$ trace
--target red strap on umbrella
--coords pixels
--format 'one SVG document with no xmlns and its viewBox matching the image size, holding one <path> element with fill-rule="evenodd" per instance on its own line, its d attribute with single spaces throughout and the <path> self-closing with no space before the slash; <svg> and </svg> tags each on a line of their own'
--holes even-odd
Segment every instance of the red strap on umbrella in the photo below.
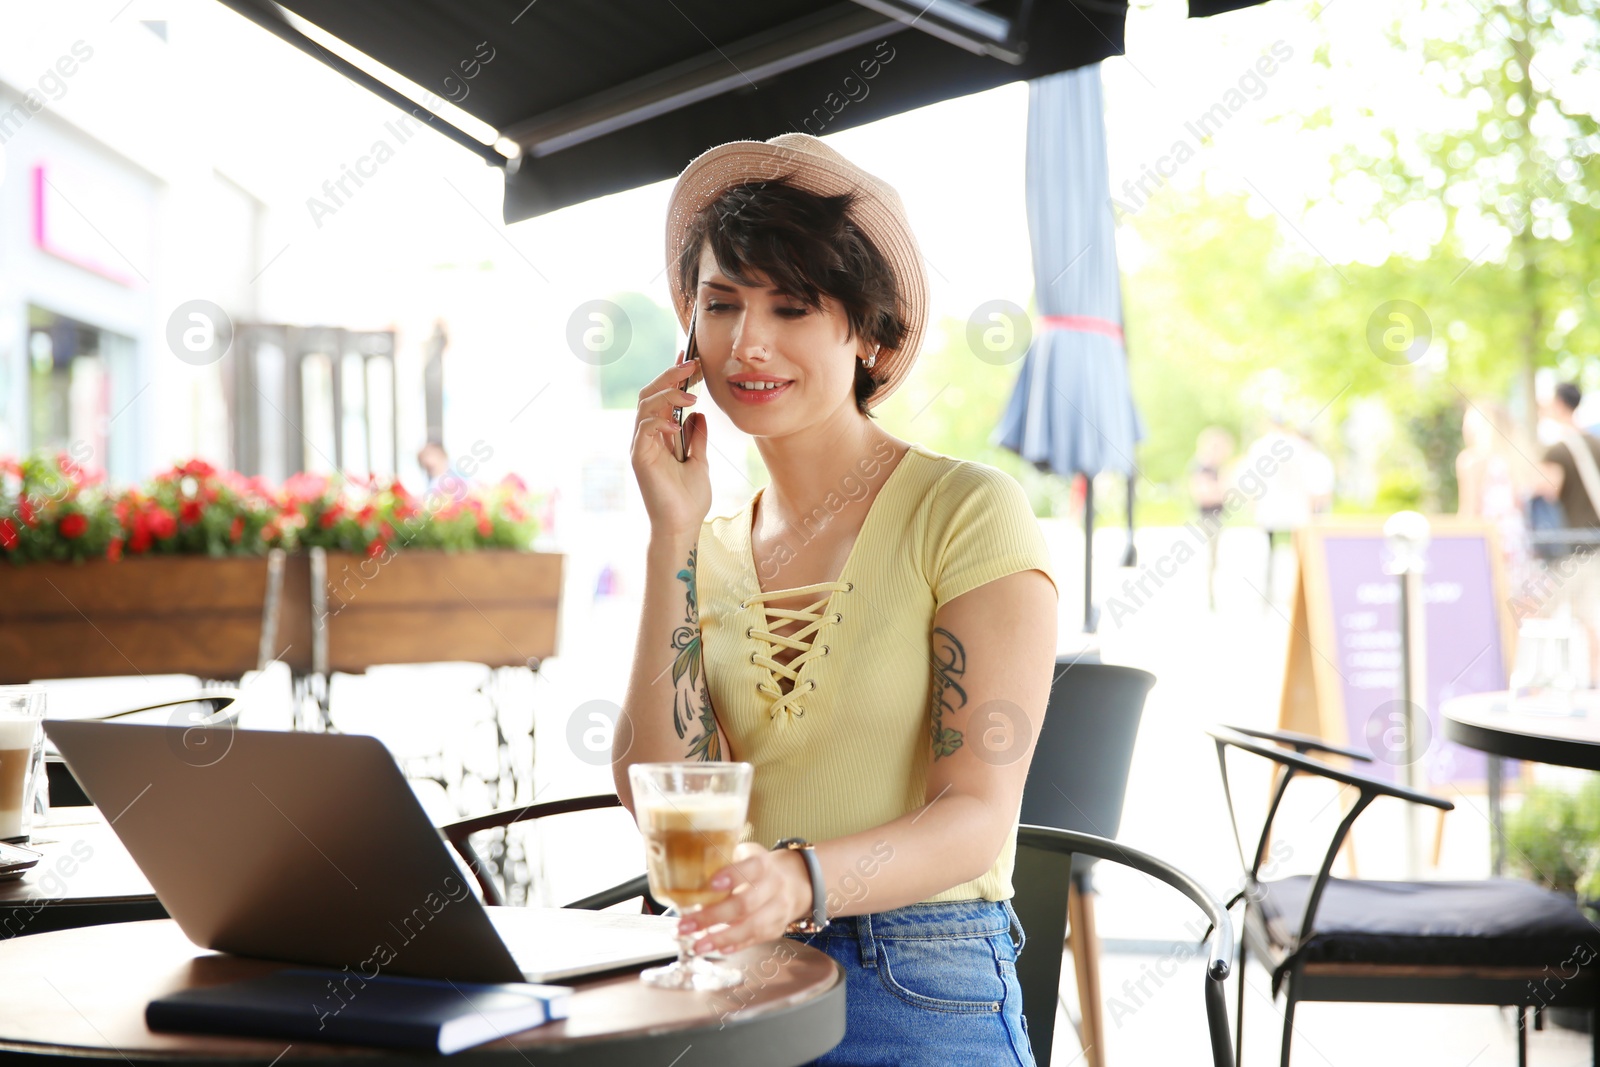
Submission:
<svg viewBox="0 0 1600 1067">
<path fill-rule="evenodd" d="M 1078 315 L 1044 315 L 1039 317 L 1039 321 L 1042 326 L 1049 328 L 1101 334 L 1112 338 L 1120 343 L 1124 342 L 1123 329 L 1119 324 L 1099 317 Z"/>
</svg>

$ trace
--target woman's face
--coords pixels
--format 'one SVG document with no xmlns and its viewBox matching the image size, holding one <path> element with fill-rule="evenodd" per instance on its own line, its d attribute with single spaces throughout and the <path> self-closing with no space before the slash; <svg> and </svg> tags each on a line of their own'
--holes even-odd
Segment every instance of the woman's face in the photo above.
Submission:
<svg viewBox="0 0 1600 1067">
<path fill-rule="evenodd" d="M 849 336 L 848 321 L 836 301 L 824 296 L 821 308 L 811 308 L 800 300 L 766 287 L 764 278 L 752 277 L 757 286 L 738 285 L 722 273 L 708 244 L 702 248 L 697 286 L 696 339 L 708 392 L 741 431 L 760 437 L 779 437 L 810 426 L 847 407 L 854 412 L 854 366 L 863 346 L 859 338 Z"/>
</svg>

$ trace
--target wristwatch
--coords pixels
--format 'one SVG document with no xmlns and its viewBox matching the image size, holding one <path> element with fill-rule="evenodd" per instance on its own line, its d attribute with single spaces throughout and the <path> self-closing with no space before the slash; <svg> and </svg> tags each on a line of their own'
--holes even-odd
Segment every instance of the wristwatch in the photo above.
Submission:
<svg viewBox="0 0 1600 1067">
<path fill-rule="evenodd" d="M 814 845 L 801 838 L 795 837 L 781 840 L 772 847 L 774 851 L 785 848 L 799 852 L 806 866 L 811 882 L 813 897 L 812 916 L 808 919 L 797 920 L 788 924 L 785 932 L 792 934 L 815 934 L 821 932 L 829 923 L 826 905 L 826 889 L 819 861 L 816 856 Z"/>
</svg>

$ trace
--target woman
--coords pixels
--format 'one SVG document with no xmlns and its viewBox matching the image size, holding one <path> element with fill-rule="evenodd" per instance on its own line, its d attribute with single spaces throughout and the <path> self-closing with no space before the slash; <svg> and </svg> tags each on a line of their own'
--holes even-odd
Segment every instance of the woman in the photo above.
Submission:
<svg viewBox="0 0 1600 1067">
<path fill-rule="evenodd" d="M 680 177 L 669 207 L 667 265 L 680 322 L 692 327 L 709 398 L 757 443 L 771 482 L 735 514 L 711 517 L 707 428 L 702 413 L 688 415 L 689 459 L 674 458 L 672 409 L 697 402 L 681 388 L 694 368 L 674 366 L 641 391 L 632 461 L 651 525 L 641 629 L 612 766 L 619 794 L 631 805 L 626 767 L 635 761 L 744 759 L 755 766 L 749 817 L 753 834 L 712 882 L 733 895 L 679 924 L 699 951 L 730 952 L 789 933 L 832 955 L 847 972 L 848 1033 L 821 1064 L 1032 1064 L 1014 965 L 1023 937 L 1008 900 L 1021 792 L 1050 687 L 1055 645 L 1056 593 L 1042 536 L 1017 483 L 994 469 L 941 456 L 885 433 L 867 415 L 908 373 L 926 326 L 927 280 L 897 193 L 812 137 L 790 133 L 767 143 L 735 142 L 704 153 Z"/>
</svg>

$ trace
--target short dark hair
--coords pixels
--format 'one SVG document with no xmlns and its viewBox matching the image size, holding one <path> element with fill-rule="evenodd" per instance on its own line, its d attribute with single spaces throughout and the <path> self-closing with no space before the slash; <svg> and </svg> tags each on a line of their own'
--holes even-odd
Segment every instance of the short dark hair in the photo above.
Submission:
<svg viewBox="0 0 1600 1067">
<path fill-rule="evenodd" d="M 720 269 L 737 284 L 751 285 L 754 274 L 763 275 L 774 288 L 816 309 L 825 295 L 837 301 L 845 312 L 851 337 L 862 336 L 868 343 L 892 351 L 903 345 L 909 328 L 898 310 L 898 287 L 892 268 L 866 235 L 849 218 L 855 195 L 822 196 L 798 188 L 781 179 L 733 185 L 699 211 L 689 226 L 676 268 L 676 285 L 687 302 L 695 301 L 701 250 L 708 241 Z M 854 397 L 859 411 L 864 413 L 879 384 L 858 360 L 855 367 Z"/>
<path fill-rule="evenodd" d="M 1576 411 L 1582 399 L 1582 392 L 1576 384 L 1571 382 L 1565 382 L 1558 385 L 1555 390 L 1555 396 L 1568 411 Z"/>
</svg>

